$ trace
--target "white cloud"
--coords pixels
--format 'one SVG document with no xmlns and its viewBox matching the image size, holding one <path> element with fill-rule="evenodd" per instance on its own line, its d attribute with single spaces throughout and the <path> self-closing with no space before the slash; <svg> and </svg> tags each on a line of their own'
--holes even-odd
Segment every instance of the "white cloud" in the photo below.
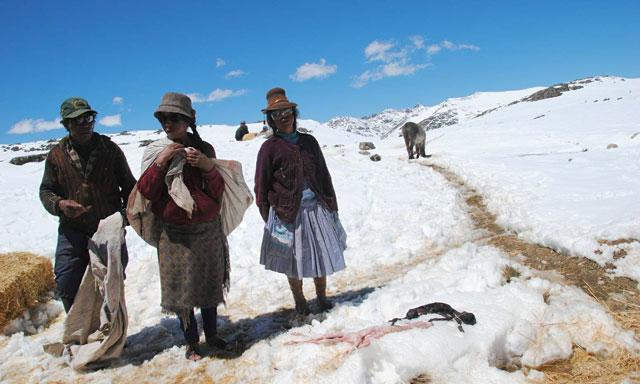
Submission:
<svg viewBox="0 0 640 384">
<path fill-rule="evenodd" d="M 222 58 L 217 58 L 216 61 L 216 67 L 218 68 L 222 67 L 226 64 L 225 60 L 221 59 Z"/>
<path fill-rule="evenodd" d="M 388 51 L 390 51 L 395 45 L 395 43 L 391 41 L 387 41 L 387 42 L 375 40 L 368 45 L 365 49 L 365 56 L 369 62 L 376 61 L 389 61 L 390 59 Z"/>
<path fill-rule="evenodd" d="M 479 51 L 480 47 L 469 44 L 457 44 L 448 40 L 444 40 L 439 43 L 426 45 L 425 40 L 422 36 L 414 35 L 409 37 L 410 44 L 406 44 L 399 46 L 393 40 L 385 41 L 374 40 L 365 48 L 364 53 L 368 63 L 379 62 L 376 68 L 368 69 L 353 79 L 351 86 L 357 88 L 363 87 L 370 82 L 389 77 L 406 76 L 412 75 L 422 69 L 429 67 L 431 63 L 411 63 L 425 60 L 424 53 L 426 52 L 429 57 L 445 50 L 451 51 L 466 50 Z"/>
<path fill-rule="evenodd" d="M 234 70 L 229 72 L 224 76 L 227 78 L 235 78 L 240 77 L 246 74 L 247 73 L 242 70 Z"/>
<path fill-rule="evenodd" d="M 300 82 L 315 78 L 325 78 L 337 72 L 337 65 L 327 65 L 325 59 L 322 57 L 318 63 L 305 63 L 297 68 L 296 72 L 289 77 L 293 80 Z"/>
<path fill-rule="evenodd" d="M 411 36 L 410 39 L 414 45 L 417 49 L 423 49 L 424 47 L 424 38 L 421 36 L 415 35 L 417 36 Z"/>
<path fill-rule="evenodd" d="M 441 43 L 441 47 L 442 47 L 448 50 L 454 50 L 456 49 L 456 45 L 453 43 L 447 40 L 443 40 Z"/>
<path fill-rule="evenodd" d="M 124 102 L 124 98 L 119 96 L 115 96 L 112 100 L 112 103 L 116 105 L 122 105 Z"/>
<path fill-rule="evenodd" d="M 23 134 L 46 131 L 63 128 L 59 118 L 49 121 L 42 119 L 25 119 L 20 121 L 12 126 L 8 132 L 11 134 Z"/>
<path fill-rule="evenodd" d="M 110 115 L 102 117 L 99 121 L 99 124 L 109 127 L 116 126 L 121 126 L 121 117 L 120 113 L 115 115 Z"/>
<path fill-rule="evenodd" d="M 235 97 L 247 94 L 245 89 L 236 90 L 224 89 L 217 88 L 211 92 L 205 98 L 203 95 L 196 93 L 186 94 L 189 96 L 193 103 L 217 102 L 222 101 L 230 97 Z"/>
<path fill-rule="evenodd" d="M 405 76 L 414 74 L 415 72 L 428 66 L 428 64 L 406 64 L 398 62 L 394 62 L 383 65 L 381 69 L 382 74 L 386 77 Z"/>
<path fill-rule="evenodd" d="M 474 45 L 468 44 L 459 44 L 458 47 L 460 49 L 466 49 L 475 51 L 479 51 L 480 49 L 479 47 Z"/>
<path fill-rule="evenodd" d="M 433 44 L 428 47 L 427 48 L 427 53 L 430 55 L 435 54 L 441 51 L 442 48 L 437 44 Z"/>
<path fill-rule="evenodd" d="M 401 61 L 397 61 L 378 66 L 375 70 L 368 70 L 355 78 L 351 85 L 353 88 L 362 88 L 370 82 L 380 80 L 387 77 L 407 76 L 412 75 L 421 69 L 428 67 L 430 64 L 409 64 Z"/>
<path fill-rule="evenodd" d="M 450 51 L 466 50 L 479 51 L 480 49 L 478 46 L 470 44 L 457 44 L 447 40 L 443 40 L 440 44 L 434 44 L 430 45 L 427 49 L 427 54 L 432 55 L 438 53 L 443 49 Z"/>
</svg>

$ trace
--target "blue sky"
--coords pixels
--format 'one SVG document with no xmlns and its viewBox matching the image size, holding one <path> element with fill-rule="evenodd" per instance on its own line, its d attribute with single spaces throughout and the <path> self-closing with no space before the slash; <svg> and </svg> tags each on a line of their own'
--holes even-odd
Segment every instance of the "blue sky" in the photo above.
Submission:
<svg viewBox="0 0 640 384">
<path fill-rule="evenodd" d="M 193 95 L 199 124 L 234 124 L 261 120 L 267 90 L 275 86 L 285 87 L 289 98 L 299 104 L 302 117 L 323 121 L 342 115 L 361 117 L 389 108 L 403 108 L 419 104 L 434 105 L 449 97 L 465 96 L 477 91 L 499 91 L 545 85 L 595 75 L 640 76 L 640 1 L 374 1 L 157 1 L 42 1 L 9 0 L 0 2 L 0 72 L 3 76 L 0 94 L 0 143 L 22 142 L 65 135 L 57 121 L 60 102 L 69 96 L 84 96 L 99 113 L 98 132 L 159 128 L 152 114 L 164 92 L 177 91 Z"/>
</svg>

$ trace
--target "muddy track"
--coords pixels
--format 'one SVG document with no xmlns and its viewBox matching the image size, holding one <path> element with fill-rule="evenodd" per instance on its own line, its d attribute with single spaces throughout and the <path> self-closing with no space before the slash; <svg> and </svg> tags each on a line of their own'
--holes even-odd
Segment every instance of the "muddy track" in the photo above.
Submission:
<svg viewBox="0 0 640 384">
<path fill-rule="evenodd" d="M 576 286 L 605 306 L 622 327 L 634 331 L 638 336 L 640 329 L 640 292 L 637 287 L 639 282 L 629 278 L 612 276 L 610 268 L 603 268 L 590 259 L 566 255 L 549 248 L 535 244 L 528 243 L 518 238 L 517 234 L 506 230 L 497 224 L 495 216 L 487 210 L 483 197 L 474 189 L 465 184 L 459 176 L 447 169 L 436 164 L 422 163 L 440 174 L 460 191 L 467 205 L 475 227 L 483 233 L 475 242 L 494 246 L 534 270 L 551 273 L 547 278 L 559 275 L 563 283 Z M 637 378 L 636 374 L 640 366 L 640 359 L 623 350 L 613 356 L 599 357 L 590 355 L 575 345 L 571 359 L 550 363 L 539 368 L 545 373 L 545 382 L 550 383 L 603 383 L 616 382 L 633 377 Z M 427 374 L 415 378 L 410 382 L 414 384 L 431 382 Z M 621 239 L 614 241 L 600 241 L 601 244 L 614 245 L 638 240 Z M 624 251 L 613 255 L 617 258 L 626 256 Z"/>
<path fill-rule="evenodd" d="M 461 192 L 468 206 L 469 212 L 477 228 L 487 232 L 485 236 L 477 241 L 495 246 L 511 256 L 523 255 L 519 261 L 531 268 L 541 271 L 555 271 L 560 273 L 564 279 L 565 283 L 577 286 L 603 304 L 614 314 L 622 314 L 632 311 L 640 310 L 640 292 L 637 287 L 638 282 L 629 278 L 612 276 L 609 269 L 603 268 L 590 259 L 579 257 L 572 257 L 543 246 L 526 242 L 518 238 L 517 234 L 507 231 L 496 224 L 495 216 L 487 210 L 482 196 L 474 189 L 468 186 L 454 173 L 442 167 L 432 164 L 424 164 L 442 175 Z M 631 327 L 637 334 L 639 330 L 636 325 Z"/>
</svg>

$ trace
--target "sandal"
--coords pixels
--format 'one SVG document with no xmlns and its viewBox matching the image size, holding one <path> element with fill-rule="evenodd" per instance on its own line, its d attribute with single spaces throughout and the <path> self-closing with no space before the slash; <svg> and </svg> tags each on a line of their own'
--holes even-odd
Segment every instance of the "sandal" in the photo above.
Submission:
<svg viewBox="0 0 640 384">
<path fill-rule="evenodd" d="M 185 355 L 186 359 L 193 361 L 198 361 L 202 359 L 202 354 L 197 344 L 187 344 L 186 349 Z"/>
</svg>

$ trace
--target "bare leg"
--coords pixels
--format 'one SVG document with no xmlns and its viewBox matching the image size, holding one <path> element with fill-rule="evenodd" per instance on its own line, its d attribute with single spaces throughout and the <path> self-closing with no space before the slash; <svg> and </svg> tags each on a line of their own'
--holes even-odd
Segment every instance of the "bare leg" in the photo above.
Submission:
<svg viewBox="0 0 640 384">
<path fill-rule="evenodd" d="M 327 299 L 326 294 L 326 277 L 318 277 L 313 279 L 314 281 L 318 303 L 322 311 L 327 311 L 334 307 L 332 302 Z"/>
<path fill-rule="evenodd" d="M 292 278 L 288 278 L 290 288 L 294 298 L 296 312 L 302 315 L 308 315 L 310 312 L 305 298 L 303 292 L 303 283 L 301 279 Z"/>
</svg>

